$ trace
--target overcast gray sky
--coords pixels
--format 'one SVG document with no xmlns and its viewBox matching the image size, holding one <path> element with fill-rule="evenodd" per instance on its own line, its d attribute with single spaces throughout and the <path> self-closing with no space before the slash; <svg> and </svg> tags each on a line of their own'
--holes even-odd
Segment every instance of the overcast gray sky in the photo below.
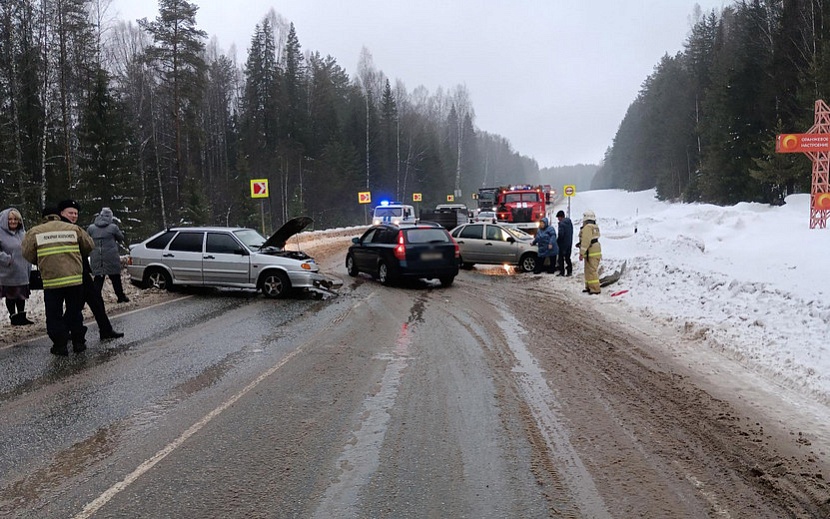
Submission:
<svg viewBox="0 0 830 519">
<path fill-rule="evenodd" d="M 695 4 L 707 12 L 733 3 L 723 0 L 463 0 L 190 0 L 200 7 L 196 23 L 226 51 L 235 43 L 239 62 L 243 64 L 254 28 L 271 8 L 294 24 L 302 49 L 331 55 L 354 78 L 361 49 L 365 46 L 373 56 L 374 65 L 394 83 L 400 78 L 410 92 L 421 84 L 434 94 L 439 86 L 447 90 L 460 84 L 467 85 L 476 115 L 475 127 L 507 138 L 518 153 L 535 158 L 541 167 L 601 162 L 630 103 L 635 99 L 641 85 L 664 54 L 677 54 L 689 33 Z M 111 13 L 124 21 L 157 17 L 159 3 L 153 0 L 112 0 Z"/>
</svg>

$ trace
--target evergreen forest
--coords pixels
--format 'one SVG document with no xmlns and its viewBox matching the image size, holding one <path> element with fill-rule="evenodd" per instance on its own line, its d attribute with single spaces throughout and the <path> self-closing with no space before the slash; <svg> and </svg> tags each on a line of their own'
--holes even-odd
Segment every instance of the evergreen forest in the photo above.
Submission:
<svg viewBox="0 0 830 519">
<path fill-rule="evenodd" d="M 480 186 L 543 182 L 554 171 L 540 170 L 536 161 L 515 151 L 507 138 L 477 129 L 469 91 L 461 85 L 431 92 L 420 86 L 409 91 L 401 79 L 392 81 L 374 66 L 369 49 L 364 49 L 353 77 L 331 56 L 302 48 L 297 27 L 272 10 L 253 25 L 243 62 L 223 51 L 195 22 L 198 4 L 184 0 L 159 0 L 157 17 L 134 22 L 111 19 L 106 0 L 3 0 L 0 4 L 0 205 L 19 207 L 29 228 L 39 221 L 42 207 L 70 197 L 81 202 L 83 223 L 104 206 L 112 207 L 131 241 L 138 241 L 165 227 L 182 224 L 241 225 L 272 231 L 294 216 L 310 215 L 318 229 L 365 223 L 367 206 L 358 204 L 358 193 L 370 191 L 375 202 L 385 198 L 411 202 L 413 193 L 421 193 L 424 206 L 433 206 L 457 191 L 470 206 L 470 195 Z M 591 184 L 591 188 L 656 189 L 660 198 L 729 204 L 741 201 L 780 202 L 788 193 L 809 190 L 810 166 L 803 156 L 774 154 L 774 137 L 778 133 L 806 131 L 812 124 L 813 104 L 830 89 L 830 0 L 737 0 L 720 12 L 695 12 L 683 52 L 661 59 L 629 108 Z M 252 199 L 250 180 L 268 179 L 269 198 Z"/>
<path fill-rule="evenodd" d="M 676 56 L 665 55 L 645 80 L 635 101 L 630 105 L 592 183 L 593 188 L 619 188 L 634 191 L 655 188 L 660 199 L 708 202 L 724 206 L 747 200 L 780 205 L 788 194 L 811 190 L 811 162 L 801 154 L 775 154 L 775 136 L 782 133 L 804 133 L 813 126 L 815 101 L 830 95 L 830 0 L 737 0 L 720 12 L 694 13 L 695 21 L 681 51 Z"/>
<path fill-rule="evenodd" d="M 515 152 L 505 138 L 476 130 L 469 93 L 462 86 L 431 93 L 420 87 L 409 92 L 401 81 L 392 82 L 374 66 L 369 50 L 362 51 L 356 76 L 351 78 L 332 56 L 303 50 L 295 27 L 271 10 L 252 29 L 244 64 L 222 52 L 195 23 L 197 4 L 184 0 L 159 0 L 158 17 L 130 22 L 108 19 L 106 0 L 4 0 L 0 5 L 0 204 L 20 208 L 28 227 L 40 220 L 41 208 L 70 197 L 82 204 L 81 222 L 88 222 L 103 205 L 112 208 L 132 242 L 172 225 L 241 225 L 272 231 L 294 216 L 312 216 L 318 229 L 364 223 L 367 207 L 358 204 L 358 192 L 370 191 L 375 203 L 381 198 L 412 201 L 412 193 L 422 193 L 423 202 L 433 206 L 459 190 L 471 201 L 470 194 L 483 184 L 538 181 L 538 163 Z M 251 198 L 251 179 L 268 179 L 269 197 Z"/>
</svg>

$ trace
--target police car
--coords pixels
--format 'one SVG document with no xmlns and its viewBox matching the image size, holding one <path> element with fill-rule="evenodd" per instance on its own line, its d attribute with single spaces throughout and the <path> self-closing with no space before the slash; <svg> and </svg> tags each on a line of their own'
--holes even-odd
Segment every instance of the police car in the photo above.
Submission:
<svg viewBox="0 0 830 519">
<path fill-rule="evenodd" d="M 414 207 L 396 202 L 383 201 L 374 209 L 372 221 L 373 225 L 378 225 L 384 223 L 389 223 L 395 225 L 410 223 L 416 223 L 416 219 Z"/>
</svg>

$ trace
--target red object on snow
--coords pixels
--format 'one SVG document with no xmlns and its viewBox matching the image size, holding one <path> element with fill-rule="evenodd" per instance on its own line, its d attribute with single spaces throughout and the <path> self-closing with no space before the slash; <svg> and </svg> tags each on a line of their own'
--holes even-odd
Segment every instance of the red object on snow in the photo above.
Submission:
<svg viewBox="0 0 830 519">
<path fill-rule="evenodd" d="M 625 289 L 627 290 L 622 290 L 615 292 L 611 294 L 611 297 L 614 297 L 622 295 L 629 292 L 629 290 Z"/>
</svg>

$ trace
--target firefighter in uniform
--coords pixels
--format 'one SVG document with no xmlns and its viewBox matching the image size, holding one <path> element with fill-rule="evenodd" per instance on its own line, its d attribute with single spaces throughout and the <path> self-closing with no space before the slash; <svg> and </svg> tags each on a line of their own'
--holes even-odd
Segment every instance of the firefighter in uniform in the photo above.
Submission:
<svg viewBox="0 0 830 519">
<path fill-rule="evenodd" d="M 42 276 L 47 333 L 53 343 L 51 353 L 61 356 L 68 355 L 67 345 L 71 334 L 74 352 L 79 353 L 86 349 L 85 338 L 86 328 L 83 324 L 82 310 L 83 304 L 83 259 L 94 249 L 94 243 L 86 231 L 76 225 L 62 221 L 56 208 L 43 209 L 43 221 L 28 232 L 22 243 L 22 254 L 27 261 L 37 265 Z"/>
<path fill-rule="evenodd" d="M 595 213 L 591 210 L 586 210 L 583 215 L 583 222 L 579 235 L 580 237 L 578 245 L 580 253 L 579 260 L 584 262 L 584 272 L 585 288 L 584 292 L 591 294 L 600 294 L 601 292 L 599 276 L 598 271 L 601 258 L 601 247 L 599 242 L 600 232 L 599 228 L 596 223 L 596 218 Z"/>
</svg>

